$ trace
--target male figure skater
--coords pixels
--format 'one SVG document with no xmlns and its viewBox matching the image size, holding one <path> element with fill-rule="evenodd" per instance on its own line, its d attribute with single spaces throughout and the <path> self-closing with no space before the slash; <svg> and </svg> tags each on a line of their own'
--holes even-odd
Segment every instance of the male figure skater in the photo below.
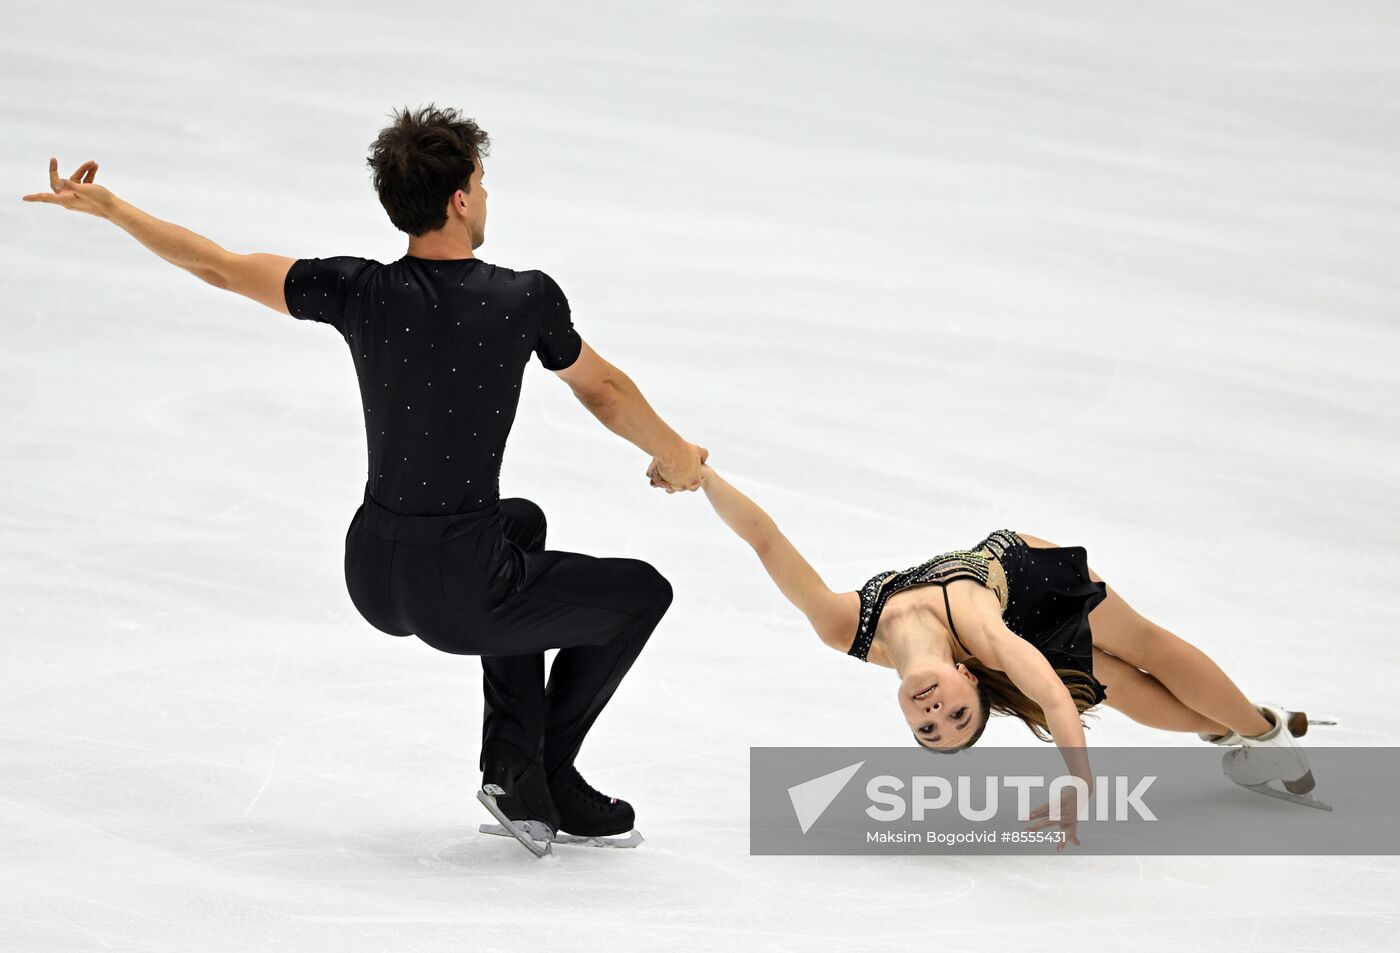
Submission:
<svg viewBox="0 0 1400 953">
<path fill-rule="evenodd" d="M 316 259 L 233 253 L 186 229 L 154 218 L 94 182 L 98 163 L 87 161 L 65 180 L 50 160 L 51 191 L 23 197 L 106 218 L 163 258 L 217 287 L 233 291 L 285 314 L 333 325 L 349 346 L 358 377 L 369 451 L 365 496 L 346 533 L 345 577 L 351 599 L 368 623 L 395 636 L 416 635 L 439 651 L 482 656 L 485 705 L 480 769 L 503 793 L 487 803 L 507 819 L 548 825 L 511 825 L 547 840 L 559 831 L 585 836 L 618 834 L 633 828 L 633 807 L 592 789 L 573 765 L 582 741 L 671 603 L 669 582 L 647 562 L 546 550 L 544 512 L 525 498 L 500 498 L 498 480 L 505 444 L 514 420 L 524 368 L 532 354 L 570 386 L 574 394 L 603 424 L 653 457 L 652 471 L 673 487 L 696 490 L 707 451 L 684 440 L 655 413 L 631 379 L 592 350 L 574 330 L 567 300 L 557 284 L 541 270 L 516 271 L 479 260 L 473 252 L 484 243 L 487 210 L 481 158 L 490 146 L 487 134 L 454 109 L 397 110 L 372 145 L 368 161 L 379 198 L 393 225 L 409 236 L 406 256 L 388 264 L 351 256 Z M 545 684 L 543 652 L 560 648 Z"/>
</svg>

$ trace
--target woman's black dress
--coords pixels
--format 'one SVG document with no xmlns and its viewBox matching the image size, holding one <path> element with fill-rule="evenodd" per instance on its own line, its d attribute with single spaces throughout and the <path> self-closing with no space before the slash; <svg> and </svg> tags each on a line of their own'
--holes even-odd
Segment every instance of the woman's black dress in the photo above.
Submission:
<svg viewBox="0 0 1400 953">
<path fill-rule="evenodd" d="M 971 578 L 998 594 L 1006 627 L 1041 651 L 1053 667 L 1075 670 L 1087 675 L 1095 688 L 1095 705 L 1107 696 L 1103 685 L 1093 676 L 1089 614 L 1107 596 L 1105 583 L 1091 581 L 1084 547 L 1034 548 L 1010 530 L 997 530 L 972 549 L 948 552 L 902 572 L 887 571 L 871 578 L 860 590 L 861 612 L 855 639 L 847 654 L 866 661 L 883 606 L 892 594 L 917 585 L 937 585 L 943 588 L 946 608 L 946 584 L 956 579 Z"/>
</svg>

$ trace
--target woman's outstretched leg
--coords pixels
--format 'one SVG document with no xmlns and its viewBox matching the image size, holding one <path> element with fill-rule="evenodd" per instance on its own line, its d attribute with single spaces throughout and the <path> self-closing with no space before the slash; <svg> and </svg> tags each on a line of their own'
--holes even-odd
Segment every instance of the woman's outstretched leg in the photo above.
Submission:
<svg viewBox="0 0 1400 953">
<path fill-rule="evenodd" d="M 1143 725 L 1166 731 L 1223 734 L 1226 729 L 1206 716 L 1185 705 L 1153 676 L 1096 647 L 1093 651 L 1093 669 L 1096 678 L 1104 684 L 1107 693 L 1104 703 Z"/>
<path fill-rule="evenodd" d="M 1227 727 L 1242 735 L 1254 736 L 1267 733 L 1272 726 L 1218 665 L 1200 649 L 1140 615 L 1108 585 L 1107 598 L 1092 611 L 1089 618 L 1094 646 L 1128 664 L 1149 673 L 1180 702 L 1216 724 L 1215 728 L 1197 729 L 1219 734 Z M 1054 544 L 1019 533 L 1028 545 L 1039 548 L 1056 548 Z M 1090 568 L 1090 576 L 1095 582 L 1103 580 Z"/>
</svg>

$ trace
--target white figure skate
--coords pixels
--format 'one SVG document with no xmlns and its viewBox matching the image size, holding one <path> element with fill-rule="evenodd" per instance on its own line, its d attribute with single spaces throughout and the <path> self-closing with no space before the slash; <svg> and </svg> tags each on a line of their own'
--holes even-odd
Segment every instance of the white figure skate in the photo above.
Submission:
<svg viewBox="0 0 1400 953">
<path fill-rule="evenodd" d="M 1330 812 L 1332 807 L 1319 800 L 1310 793 L 1316 784 L 1306 757 L 1295 741 L 1290 720 L 1290 713 L 1274 705 L 1259 706 L 1260 713 L 1272 724 L 1271 730 L 1260 736 L 1236 736 L 1238 746 L 1225 753 L 1222 759 L 1223 772 L 1234 782 L 1258 793 Z M 1303 715 L 1304 731 L 1308 722 Z"/>
</svg>

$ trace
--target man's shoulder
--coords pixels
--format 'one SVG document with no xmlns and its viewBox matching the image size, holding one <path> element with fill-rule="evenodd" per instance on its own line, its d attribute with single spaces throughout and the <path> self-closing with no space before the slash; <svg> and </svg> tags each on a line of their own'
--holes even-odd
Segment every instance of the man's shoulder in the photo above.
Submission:
<svg viewBox="0 0 1400 953">
<path fill-rule="evenodd" d="M 324 256 L 306 256 L 295 260 L 313 262 L 331 262 L 352 265 L 371 265 L 383 267 L 383 263 L 371 258 L 354 255 L 326 255 Z"/>
<path fill-rule="evenodd" d="M 332 255 L 328 256 L 309 256 L 294 259 L 290 271 L 295 276 L 306 275 L 310 276 L 325 273 L 331 273 L 348 276 L 383 267 L 383 263 L 376 260 L 354 255 Z"/>
<path fill-rule="evenodd" d="M 552 300 L 562 297 L 562 291 L 553 277 L 545 270 L 540 268 L 516 269 L 495 265 L 487 265 L 492 270 L 489 277 L 493 281 L 499 280 L 537 303 L 548 298 Z"/>
<path fill-rule="evenodd" d="M 487 266 L 493 269 L 493 274 L 498 274 L 510 280 L 534 284 L 548 277 L 547 273 L 541 268 L 529 268 L 519 269 L 493 264 Z"/>
</svg>

